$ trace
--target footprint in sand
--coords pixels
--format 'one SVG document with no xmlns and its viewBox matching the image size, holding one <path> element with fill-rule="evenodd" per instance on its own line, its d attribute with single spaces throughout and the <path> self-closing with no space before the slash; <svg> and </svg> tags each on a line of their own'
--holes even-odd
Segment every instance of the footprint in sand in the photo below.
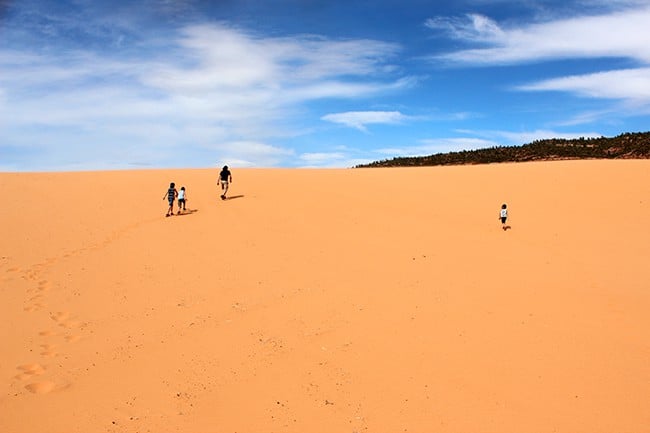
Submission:
<svg viewBox="0 0 650 433">
<path fill-rule="evenodd" d="M 40 346 L 44 349 L 43 350 L 40 354 L 43 356 L 51 357 L 55 357 L 58 356 L 58 352 L 55 351 L 56 346 L 49 344 L 43 344 Z"/>
<path fill-rule="evenodd" d="M 43 307 L 44 306 L 40 303 L 35 303 L 24 307 L 24 311 L 31 312 L 38 311 L 42 309 Z"/>
<path fill-rule="evenodd" d="M 59 321 L 59 326 L 63 327 L 67 329 L 74 329 L 82 327 L 83 323 L 79 321 L 75 320 L 68 320 L 60 322 Z"/>
<path fill-rule="evenodd" d="M 39 332 L 39 336 L 46 337 L 51 337 L 56 336 L 58 335 L 54 332 L 50 330 L 44 330 Z"/>
<path fill-rule="evenodd" d="M 34 382 L 29 384 L 24 387 L 32 393 L 39 394 L 46 394 L 52 391 L 55 387 L 55 383 L 51 381 L 46 380 L 44 381 Z"/>
<path fill-rule="evenodd" d="M 67 320 L 70 317 L 70 313 L 66 312 L 58 312 L 54 313 L 51 313 L 50 318 L 51 316 L 51 319 L 60 324 Z"/>
<path fill-rule="evenodd" d="M 81 340 L 82 337 L 77 335 L 67 335 L 63 338 L 69 343 L 73 343 L 78 341 Z"/>
<path fill-rule="evenodd" d="M 51 319 L 55 321 L 58 325 L 65 328 L 70 329 L 82 328 L 84 325 L 84 323 L 78 320 L 70 320 L 70 313 L 66 312 L 57 312 L 50 314 Z"/>
<path fill-rule="evenodd" d="M 30 378 L 36 375 L 41 375 L 45 373 L 45 369 L 42 365 L 37 363 L 31 364 L 26 364 L 18 366 L 17 369 L 22 372 L 14 378 L 21 380 L 25 380 Z"/>
</svg>

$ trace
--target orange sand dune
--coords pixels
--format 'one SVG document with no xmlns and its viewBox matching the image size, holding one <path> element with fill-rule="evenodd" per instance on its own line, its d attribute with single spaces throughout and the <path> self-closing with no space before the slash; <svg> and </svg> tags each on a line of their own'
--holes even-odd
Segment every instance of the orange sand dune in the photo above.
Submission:
<svg viewBox="0 0 650 433">
<path fill-rule="evenodd" d="M 643 433 L 650 429 L 650 161 L 574 161 L 435 168 L 333 170 L 234 169 L 229 201 L 220 201 L 216 187 L 217 170 L 166 170 L 82 173 L 0 174 L 2 241 L 0 249 L 1 356 L 0 361 L 0 433 L 130 432 L 264 432 Z M 191 213 L 166 219 L 164 195 L 170 180 L 187 189 Z M 511 230 L 503 231 L 497 215 L 503 202 L 509 205 Z"/>
</svg>

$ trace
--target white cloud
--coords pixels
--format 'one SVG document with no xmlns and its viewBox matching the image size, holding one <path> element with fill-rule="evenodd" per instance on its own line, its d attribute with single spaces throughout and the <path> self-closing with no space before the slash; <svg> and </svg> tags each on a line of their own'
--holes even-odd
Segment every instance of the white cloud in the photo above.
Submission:
<svg viewBox="0 0 650 433">
<path fill-rule="evenodd" d="M 438 59 L 467 64 L 484 65 L 513 64 L 551 59 L 572 58 L 621 57 L 636 60 L 645 63 L 650 63 L 650 34 L 647 30 L 647 24 L 650 20 L 650 7 L 646 6 L 606 14 L 590 16 L 581 16 L 542 23 L 509 28 L 503 28 L 489 18 L 471 14 L 466 20 L 438 18 L 427 21 L 427 26 L 434 29 L 445 29 L 452 37 L 474 43 L 488 44 L 488 47 L 461 50 L 441 55 Z"/>
<path fill-rule="evenodd" d="M 351 112 L 335 113 L 326 115 L 321 118 L 323 120 L 348 126 L 366 132 L 367 130 L 366 125 L 371 124 L 399 124 L 409 119 L 409 117 L 397 111 L 355 111 Z"/>
<path fill-rule="evenodd" d="M 476 42 L 498 42 L 505 36 L 504 32 L 495 21 L 485 16 L 478 14 L 467 14 L 464 19 L 459 18 L 437 17 L 428 19 L 424 25 L 433 30 L 441 30 L 447 32 L 453 37 L 457 39 L 470 40 Z"/>
<path fill-rule="evenodd" d="M 270 145 L 262 142 L 246 141 L 236 141 L 232 142 L 220 143 L 210 146 L 215 152 L 217 156 L 216 163 L 217 166 L 228 165 L 242 167 L 270 167 L 278 165 L 286 158 L 293 155 L 293 150 Z"/>
<path fill-rule="evenodd" d="M 581 132 L 561 132 L 549 130 L 534 130 L 536 131 L 524 132 L 509 132 L 501 131 L 499 134 L 509 140 L 510 143 L 516 145 L 527 144 L 539 140 L 558 138 L 561 139 L 596 138 L 604 135 L 601 133 L 591 131 Z"/>
<path fill-rule="evenodd" d="M 585 111 L 577 113 L 564 120 L 557 122 L 557 126 L 571 126 L 587 124 L 598 122 L 604 119 L 608 119 L 611 121 L 622 114 L 629 113 L 630 111 L 629 107 L 613 106 L 615 107 L 609 107 L 605 109 L 597 110 Z M 637 114 L 641 114 L 638 109 L 634 111 Z M 646 109 L 645 114 L 650 114 Z"/>
<path fill-rule="evenodd" d="M 426 139 L 419 140 L 420 145 L 389 148 L 375 149 L 376 153 L 392 157 L 401 157 L 424 156 L 441 153 L 488 148 L 500 146 L 519 145 L 527 144 L 537 140 L 556 138 L 572 139 L 583 137 L 587 138 L 594 137 L 602 137 L 600 133 L 589 132 L 581 133 L 570 133 L 547 130 L 521 131 L 522 132 L 489 130 L 484 131 L 458 130 L 457 133 L 467 134 L 467 137 L 440 138 Z"/>
<path fill-rule="evenodd" d="M 303 168 L 332 168 L 347 167 L 351 166 L 348 154 L 341 152 L 309 152 L 301 154 L 298 158 L 301 162 Z"/>
<path fill-rule="evenodd" d="M 486 130 L 459 130 L 456 132 L 469 134 L 485 138 L 492 142 L 498 142 L 498 145 L 521 145 L 530 143 L 537 140 L 557 138 L 563 139 L 588 138 L 601 137 L 602 133 L 592 132 L 566 132 L 551 130 L 547 130 L 537 129 L 539 130 L 527 131 Z"/>
<path fill-rule="evenodd" d="M 550 79 L 517 87 L 518 90 L 533 91 L 562 91 L 574 93 L 583 96 L 595 98 L 622 99 L 650 103 L 650 68 L 618 70 Z"/>
<path fill-rule="evenodd" d="M 586 0 L 589 6 L 601 11 L 598 15 L 584 15 L 516 26 L 501 26 L 490 18 L 470 15 L 464 19 L 452 18 L 435 18 L 427 21 L 426 25 L 431 29 L 444 31 L 454 38 L 479 47 L 451 52 L 433 57 L 453 64 L 475 66 L 523 64 L 561 59 L 584 59 L 611 58 L 628 59 L 642 66 L 620 70 L 594 71 L 593 73 L 552 78 L 512 87 L 519 91 L 551 91 L 564 92 L 587 98 L 618 100 L 620 105 L 615 108 L 603 109 L 577 114 L 570 119 L 556 123 L 566 125 L 593 122 L 612 112 L 620 116 L 636 115 L 640 111 L 647 113 L 650 109 L 650 36 L 647 26 L 650 21 L 650 7 L 647 1 L 627 0 L 612 2 L 597 0 Z"/>
<path fill-rule="evenodd" d="M 171 63 L 157 69 L 146 79 L 148 84 L 170 91 L 191 94 L 214 90 L 237 91 L 243 89 L 252 91 L 269 90 L 279 94 L 288 88 L 313 87 L 314 83 L 323 82 L 326 88 L 335 88 L 331 84 L 350 85 L 355 82 L 342 77 L 368 77 L 377 76 L 390 58 L 394 57 L 400 47 L 394 44 L 368 40 L 339 41 L 322 38 L 299 36 L 292 38 L 266 38 L 223 25 L 196 25 L 185 28 L 179 41 L 187 64 L 183 68 Z M 329 97 L 329 92 L 305 92 L 316 97 Z M 375 92 L 393 83 L 375 84 Z M 335 91 L 333 96 L 341 97 L 344 93 Z"/>
<path fill-rule="evenodd" d="M 377 153 L 394 157 L 424 156 L 433 154 L 464 150 L 470 150 L 498 146 L 499 144 L 493 141 L 479 138 L 474 138 L 470 137 L 464 138 L 449 138 L 423 139 L 419 141 L 422 144 L 415 146 L 409 146 L 390 148 L 383 148 L 375 150 Z"/>
<path fill-rule="evenodd" d="M 187 164 L 176 159 L 171 149 L 182 148 L 202 152 L 219 142 L 223 157 L 249 165 L 271 166 L 285 161 L 292 151 L 272 144 L 278 138 L 298 134 L 305 126 L 290 120 L 310 101 L 325 98 L 357 98 L 392 91 L 412 84 L 412 80 L 386 72 L 399 47 L 393 44 L 369 40 L 338 40 L 309 36 L 273 38 L 244 31 L 221 24 L 187 26 L 165 38 L 143 39 L 126 55 L 81 49 L 52 50 L 40 53 L 0 48 L 0 118 L 3 122 L 2 141 L 19 149 L 29 136 L 53 156 L 60 166 L 79 159 L 106 161 L 109 153 L 151 155 L 153 165 Z M 70 143 L 86 138 L 83 153 Z M 168 148 L 170 152 L 155 152 L 160 148 Z"/>
<path fill-rule="evenodd" d="M 346 158 L 345 154 L 338 152 L 315 152 L 311 153 L 304 153 L 299 155 L 299 159 L 307 163 L 314 164 L 319 164 L 325 162 L 329 162 L 333 160 L 340 160 Z"/>
</svg>

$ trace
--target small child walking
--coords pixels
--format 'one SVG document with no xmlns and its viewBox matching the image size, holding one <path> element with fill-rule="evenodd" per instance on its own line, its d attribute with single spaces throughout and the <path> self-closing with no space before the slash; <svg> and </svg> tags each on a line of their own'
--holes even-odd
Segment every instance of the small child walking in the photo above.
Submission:
<svg viewBox="0 0 650 433">
<path fill-rule="evenodd" d="M 166 217 L 172 216 L 173 214 L 173 208 L 174 202 L 177 196 L 178 196 L 178 192 L 175 187 L 175 183 L 171 182 L 169 187 L 166 193 L 163 197 L 163 201 L 166 197 L 167 198 L 169 203 L 169 207 L 167 211 Z"/>
<path fill-rule="evenodd" d="M 508 229 L 510 227 L 506 225 L 508 214 L 507 206 L 506 204 L 502 204 L 502 206 L 500 210 L 500 219 L 502 224 L 502 228 L 504 231 Z"/>
<path fill-rule="evenodd" d="M 183 186 L 178 193 L 178 210 L 177 214 L 181 214 L 181 210 L 184 212 L 186 209 L 186 202 L 187 198 L 186 191 L 185 187 Z"/>
</svg>

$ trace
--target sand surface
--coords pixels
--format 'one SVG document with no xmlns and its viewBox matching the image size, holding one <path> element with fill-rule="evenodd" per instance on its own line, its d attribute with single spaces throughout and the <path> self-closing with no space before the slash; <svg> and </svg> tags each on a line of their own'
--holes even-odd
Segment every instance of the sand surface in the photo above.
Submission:
<svg viewBox="0 0 650 433">
<path fill-rule="evenodd" d="M 637 433 L 650 432 L 650 161 L 573 161 L 433 168 L 332 170 L 233 169 L 232 199 L 221 201 L 215 184 L 218 170 L 166 170 L 74 173 L 1 173 L 0 178 L 2 241 L 0 252 L 0 433 L 141 432 L 264 432 Z M 164 194 L 170 181 L 187 188 L 189 213 L 165 219 Z M 503 232 L 497 215 L 503 202 L 509 204 L 511 229 Z"/>
</svg>

